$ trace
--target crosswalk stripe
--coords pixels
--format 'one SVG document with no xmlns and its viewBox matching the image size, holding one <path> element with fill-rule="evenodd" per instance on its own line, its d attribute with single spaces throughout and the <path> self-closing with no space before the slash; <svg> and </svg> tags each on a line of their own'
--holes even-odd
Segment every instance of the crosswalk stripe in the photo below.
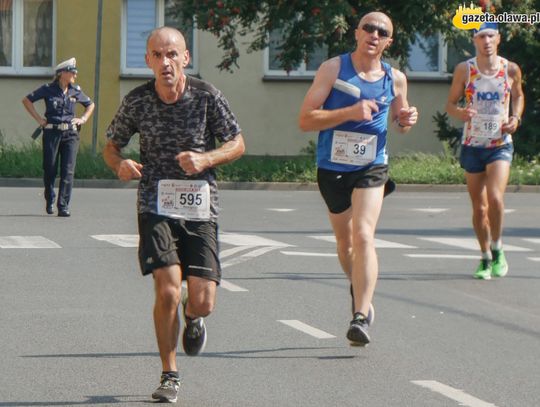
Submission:
<svg viewBox="0 0 540 407">
<path fill-rule="evenodd" d="M 375 238 L 375 248 L 386 248 L 407 249 L 415 249 L 418 247 L 403 244 L 395 242 L 388 241 Z M 334 243 L 336 242 L 334 235 L 312 235 L 308 237 L 318 240 Z"/>
<path fill-rule="evenodd" d="M 61 246 L 54 242 L 42 236 L 0 236 L 0 248 L 5 249 L 40 249 L 61 248 Z"/>
<path fill-rule="evenodd" d="M 404 254 L 404 256 L 412 258 L 436 258 L 457 259 L 479 259 L 481 255 L 462 255 L 442 254 Z"/>
<path fill-rule="evenodd" d="M 280 212 L 291 212 L 296 210 L 297 209 L 285 208 L 267 208 L 265 209 L 269 211 Z"/>
<path fill-rule="evenodd" d="M 221 232 L 219 235 L 219 241 L 225 243 L 235 246 L 262 246 L 285 247 L 289 247 L 290 245 L 285 243 L 270 239 L 261 237 L 256 235 L 238 234 L 233 233 Z"/>
<path fill-rule="evenodd" d="M 230 281 L 224 280 L 222 279 L 220 283 L 220 287 L 229 291 L 234 292 L 248 292 L 249 290 L 229 282 Z"/>
<path fill-rule="evenodd" d="M 414 211 L 430 213 L 440 213 L 450 210 L 447 208 L 413 208 L 412 210 Z"/>
<path fill-rule="evenodd" d="M 529 260 L 536 262 L 540 262 L 540 257 L 528 257 Z"/>
<path fill-rule="evenodd" d="M 477 240 L 473 238 L 456 238 L 434 237 L 418 237 L 418 239 L 429 241 L 445 245 L 453 246 L 458 247 L 464 249 L 477 251 L 479 250 Z M 504 243 L 503 246 L 504 250 L 508 252 L 509 251 L 524 252 L 531 251 L 531 249 L 515 246 Z"/>
<path fill-rule="evenodd" d="M 540 244 L 540 239 L 538 238 L 523 238 L 524 241 L 525 239 L 525 241 L 537 244 Z"/>
<path fill-rule="evenodd" d="M 219 256 L 221 260 L 222 259 L 229 257 L 242 251 L 244 251 L 255 248 L 253 247 L 255 246 L 238 246 L 228 249 L 224 250 L 220 250 Z"/>
<path fill-rule="evenodd" d="M 222 269 L 245 262 L 253 258 L 264 254 L 268 252 L 276 249 L 276 247 L 263 247 L 251 251 L 240 256 L 231 259 L 221 264 Z"/>
<path fill-rule="evenodd" d="M 278 321 L 295 329 L 305 333 L 318 339 L 328 339 L 335 338 L 335 336 L 328 333 L 306 324 L 298 320 L 278 320 Z"/>
<path fill-rule="evenodd" d="M 440 394 L 452 400 L 457 401 L 460 405 L 470 407 L 498 407 L 491 403 L 482 400 L 468 394 L 463 391 L 433 380 L 415 380 L 410 382 L 422 387 L 426 388 L 432 391 Z"/>
<path fill-rule="evenodd" d="M 118 246 L 127 248 L 132 247 L 138 247 L 139 240 L 139 236 L 136 234 L 111 234 L 107 235 L 91 235 L 91 237 L 99 241 L 104 241 Z"/>
<path fill-rule="evenodd" d="M 337 253 L 330 253 L 310 252 L 305 252 L 285 251 L 281 251 L 279 252 L 285 255 L 296 256 L 303 256 L 322 257 L 337 257 Z"/>
</svg>

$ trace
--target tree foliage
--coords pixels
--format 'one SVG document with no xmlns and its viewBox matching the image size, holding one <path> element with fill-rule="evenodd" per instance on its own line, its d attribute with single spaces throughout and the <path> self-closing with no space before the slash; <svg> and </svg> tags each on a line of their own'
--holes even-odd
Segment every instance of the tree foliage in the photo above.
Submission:
<svg viewBox="0 0 540 407">
<path fill-rule="evenodd" d="M 231 71 L 239 65 L 240 51 L 239 42 L 247 44 L 247 52 L 259 51 L 268 47 L 269 33 L 276 30 L 281 33 L 282 42 L 278 45 L 279 53 L 277 57 L 283 69 L 289 71 L 302 62 L 318 47 L 327 45 L 329 57 L 354 49 L 354 31 L 363 15 L 371 11 L 381 11 L 390 16 L 394 25 L 393 44 L 387 51 L 387 57 L 394 58 L 403 69 L 406 65 L 411 43 L 415 42 L 416 34 L 429 35 L 440 32 L 449 44 L 453 44 L 470 38 L 470 32 L 453 28 L 451 21 L 458 6 L 471 0 L 411 0 L 398 2 L 393 0 L 272 0 L 268 1 L 242 0 L 171 0 L 175 5 L 174 9 L 177 16 L 190 23 L 196 21 L 198 29 L 210 32 L 217 37 L 219 47 L 224 51 L 218 67 L 222 70 Z M 516 150 L 522 154 L 529 155 L 540 152 L 540 139 L 538 135 L 540 128 L 540 65 L 537 61 L 540 54 L 540 36 L 538 27 L 521 24 L 501 25 L 502 42 L 499 53 L 522 66 L 527 106 L 522 125 L 516 137 Z M 493 13 L 518 13 L 531 14 L 540 9 L 540 0 L 479 0 L 474 3 Z"/>
</svg>

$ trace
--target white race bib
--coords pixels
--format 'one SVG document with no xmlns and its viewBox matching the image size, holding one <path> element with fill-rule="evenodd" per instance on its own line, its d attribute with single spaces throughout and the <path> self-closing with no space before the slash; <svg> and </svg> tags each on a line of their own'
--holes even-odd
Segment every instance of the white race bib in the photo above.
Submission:
<svg viewBox="0 0 540 407">
<path fill-rule="evenodd" d="M 336 163 L 363 166 L 367 165 L 374 161 L 376 157 L 377 147 L 377 136 L 367 134 L 352 132 L 335 130 L 333 133 L 332 148 L 331 157 L 330 161 Z"/>
<path fill-rule="evenodd" d="M 499 115 L 477 114 L 472 117 L 471 122 L 471 133 L 472 137 L 476 138 L 489 139 L 500 139 L 502 135 L 501 129 L 503 118 Z"/>
<path fill-rule="evenodd" d="M 210 188 L 208 182 L 204 180 L 160 180 L 158 184 L 158 214 L 173 218 L 180 218 L 188 220 L 208 220 L 210 217 Z"/>
</svg>

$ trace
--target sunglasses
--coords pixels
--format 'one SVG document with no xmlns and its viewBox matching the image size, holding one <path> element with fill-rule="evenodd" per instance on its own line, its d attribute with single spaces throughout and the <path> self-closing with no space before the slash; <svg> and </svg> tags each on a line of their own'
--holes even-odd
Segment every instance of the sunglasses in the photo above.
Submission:
<svg viewBox="0 0 540 407">
<path fill-rule="evenodd" d="M 383 38 L 387 38 L 391 36 L 388 30 L 384 29 L 372 24 L 367 23 L 362 26 L 362 30 L 368 33 L 373 33 L 377 31 L 379 37 Z"/>
</svg>

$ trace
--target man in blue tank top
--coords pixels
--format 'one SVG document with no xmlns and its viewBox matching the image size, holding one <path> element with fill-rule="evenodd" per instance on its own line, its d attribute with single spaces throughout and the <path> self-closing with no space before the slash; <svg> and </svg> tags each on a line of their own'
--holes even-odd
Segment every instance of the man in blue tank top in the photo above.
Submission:
<svg viewBox="0 0 540 407">
<path fill-rule="evenodd" d="M 416 123 L 418 115 L 415 107 L 410 107 L 407 100 L 407 81 L 404 74 L 381 61 L 382 54 L 392 43 L 393 26 L 389 17 L 381 12 L 372 12 L 363 16 L 355 32 L 357 44 L 354 52 L 329 59 L 321 65 L 305 97 L 299 116 L 299 126 L 304 131 L 319 131 L 317 153 L 318 183 L 321 194 L 327 205 L 331 224 L 336 238 L 338 256 L 341 266 L 351 282 L 351 293 L 353 297 L 353 317 L 346 335 L 352 345 L 364 346 L 370 342 L 368 328 L 374 317 L 372 302 L 378 274 L 378 263 L 374 242 L 375 229 L 381 211 L 385 184 L 388 179 L 388 157 L 386 143 L 388 115 L 401 133 L 408 132 Z"/>
</svg>

